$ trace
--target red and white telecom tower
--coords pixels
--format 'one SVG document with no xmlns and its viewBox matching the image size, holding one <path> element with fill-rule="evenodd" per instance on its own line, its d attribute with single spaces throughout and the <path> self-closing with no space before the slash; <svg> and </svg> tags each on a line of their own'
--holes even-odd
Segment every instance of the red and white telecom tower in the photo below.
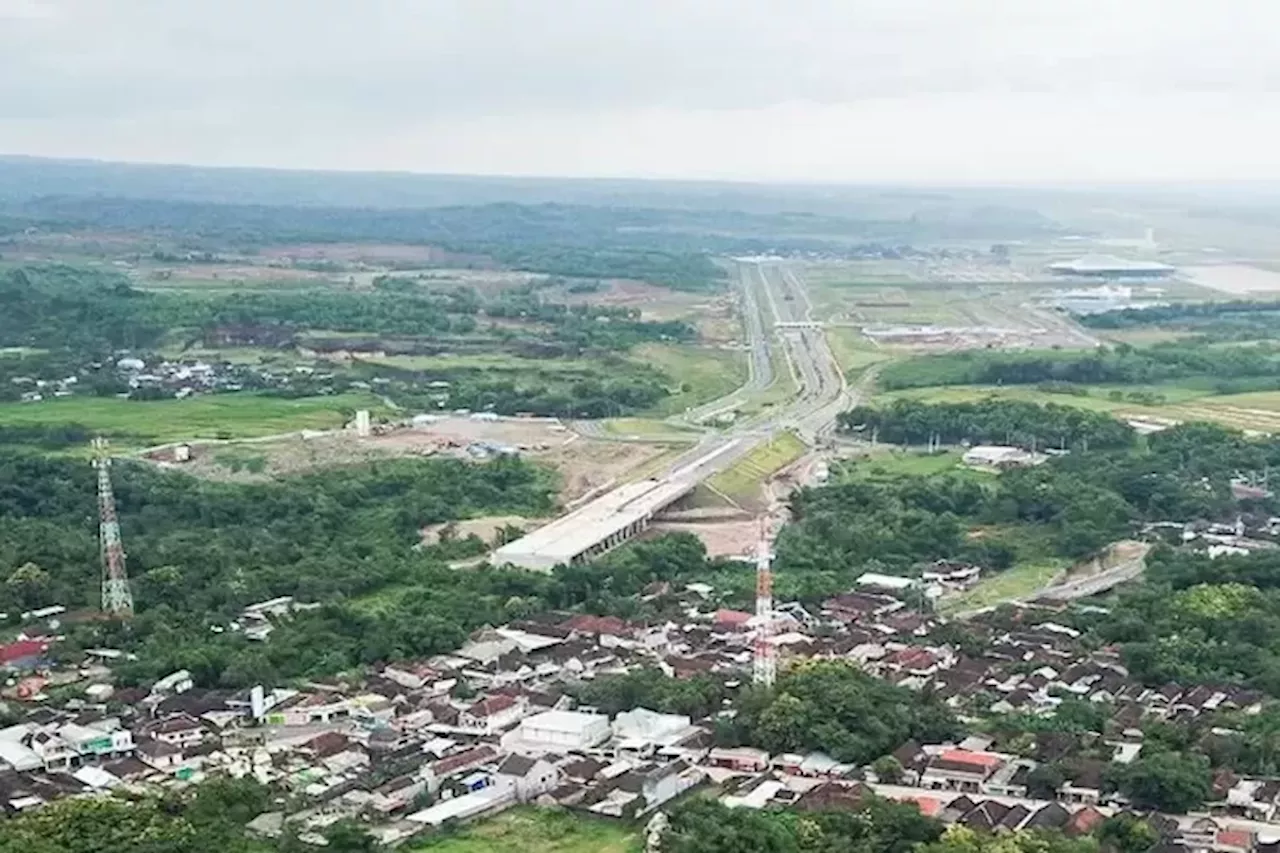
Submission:
<svg viewBox="0 0 1280 853">
<path fill-rule="evenodd" d="M 120 618 L 127 618 L 133 616 L 133 600 L 125 567 L 125 556 L 122 545 L 109 472 L 111 461 L 106 438 L 93 438 L 94 466 L 97 470 L 97 487 L 100 523 L 100 542 L 103 573 L 101 610 L 105 613 Z"/>
<path fill-rule="evenodd" d="M 775 682 L 777 666 L 777 649 L 772 641 L 774 620 L 772 592 L 771 549 L 767 517 L 760 519 L 760 529 L 756 555 L 756 630 L 753 661 L 753 683 L 758 686 L 771 687 Z"/>
</svg>

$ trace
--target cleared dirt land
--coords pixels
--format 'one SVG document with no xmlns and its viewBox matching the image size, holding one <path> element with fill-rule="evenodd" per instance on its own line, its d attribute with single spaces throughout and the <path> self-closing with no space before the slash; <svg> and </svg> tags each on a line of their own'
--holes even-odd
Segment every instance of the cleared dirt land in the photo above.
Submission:
<svg viewBox="0 0 1280 853">
<path fill-rule="evenodd" d="M 216 480 L 253 481 L 317 469 L 368 462 L 386 458 L 447 456 L 480 459 L 500 449 L 510 449 L 555 468 L 562 476 L 561 500 L 570 501 L 620 480 L 670 450 L 662 444 L 598 441 L 578 436 L 553 421 L 511 419 L 480 421 L 464 418 L 446 418 L 429 424 L 400 427 L 362 439 L 350 430 L 322 435 L 298 436 L 253 443 L 194 443 L 189 462 L 175 464 L 171 450 L 157 453 L 154 458 L 195 475 Z"/>
</svg>

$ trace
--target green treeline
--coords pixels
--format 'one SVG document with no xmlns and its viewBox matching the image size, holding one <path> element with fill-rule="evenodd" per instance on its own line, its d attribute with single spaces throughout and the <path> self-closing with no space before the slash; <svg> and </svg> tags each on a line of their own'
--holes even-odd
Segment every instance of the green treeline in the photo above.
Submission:
<svg viewBox="0 0 1280 853">
<path fill-rule="evenodd" d="M 1132 445 L 1135 435 L 1133 429 L 1109 415 L 1068 406 L 992 399 L 969 403 L 933 404 L 903 399 L 884 407 L 860 406 L 842 414 L 839 419 L 840 429 L 891 444 L 927 444 L 932 440 L 946 444 L 989 444 L 1012 445 L 1026 448 L 1089 449 L 1121 448 Z"/>
<path fill-rule="evenodd" d="M 1235 300 L 1197 303 L 1182 303 L 1141 308 L 1131 308 L 1085 315 L 1077 318 L 1082 325 L 1102 329 L 1125 329 L 1157 326 L 1191 331 L 1213 340 L 1275 339 L 1280 328 L 1280 300 Z"/>
<path fill-rule="evenodd" d="M 878 375 L 878 382 L 888 390 L 938 386 L 961 385 L 1148 384 L 1195 377 L 1222 383 L 1224 393 L 1236 390 L 1230 380 L 1280 376 L 1280 347 L 1273 345 L 1217 347 L 1183 341 L 1142 348 L 1120 345 L 1088 351 L 1046 351 L 1006 352 L 983 350 L 917 357 L 887 365 Z M 1279 313 L 1270 320 L 1276 323 Z"/>
</svg>

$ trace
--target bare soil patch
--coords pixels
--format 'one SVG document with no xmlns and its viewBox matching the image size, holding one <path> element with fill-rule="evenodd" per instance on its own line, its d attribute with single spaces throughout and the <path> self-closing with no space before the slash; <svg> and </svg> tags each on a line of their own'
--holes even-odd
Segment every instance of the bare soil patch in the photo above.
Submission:
<svg viewBox="0 0 1280 853">
<path fill-rule="evenodd" d="M 657 522 L 650 529 L 655 535 L 664 533 L 687 532 L 695 535 L 703 542 L 709 557 L 749 558 L 754 555 L 754 549 L 759 536 L 759 524 L 754 520 L 739 520 L 715 522 Z"/>
<path fill-rule="evenodd" d="M 521 516 L 487 516 L 478 518 L 427 526 L 422 531 L 422 544 L 430 546 L 439 542 L 443 532 L 451 530 L 453 538 L 462 539 L 474 535 L 487 543 L 494 544 L 500 531 L 508 527 L 517 527 L 527 531 L 546 523 L 548 519 L 532 519 Z"/>
<path fill-rule="evenodd" d="M 557 469 L 562 476 L 561 501 L 571 501 L 622 480 L 640 466 L 668 451 L 666 445 L 601 441 L 583 438 L 550 421 L 509 419 L 485 422 L 455 416 L 415 427 L 401 426 L 361 439 L 352 431 L 253 442 L 194 444 L 190 461 L 172 466 L 195 476 L 222 481 L 261 481 L 319 469 L 372 462 L 380 459 L 443 456 L 477 460 L 508 450 Z"/>
</svg>

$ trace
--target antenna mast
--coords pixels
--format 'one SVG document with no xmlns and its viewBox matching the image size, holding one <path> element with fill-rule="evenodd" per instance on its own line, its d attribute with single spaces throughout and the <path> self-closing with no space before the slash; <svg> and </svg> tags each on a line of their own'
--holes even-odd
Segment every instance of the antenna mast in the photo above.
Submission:
<svg viewBox="0 0 1280 853">
<path fill-rule="evenodd" d="M 758 686 L 772 687 L 776 678 L 777 660 L 777 650 L 772 641 L 774 619 L 772 589 L 771 553 L 767 518 L 763 516 L 760 520 L 760 529 L 756 555 L 757 559 L 756 588 L 756 616 L 757 626 L 753 662 L 753 683 Z"/>
<path fill-rule="evenodd" d="M 110 455 L 106 439 L 99 437 L 92 440 L 94 459 L 93 464 L 97 471 L 97 488 L 100 523 L 100 541 L 103 576 L 101 609 L 105 613 L 118 618 L 127 618 L 133 616 L 133 600 L 125 567 L 125 556 L 121 541 L 110 475 Z"/>
</svg>

